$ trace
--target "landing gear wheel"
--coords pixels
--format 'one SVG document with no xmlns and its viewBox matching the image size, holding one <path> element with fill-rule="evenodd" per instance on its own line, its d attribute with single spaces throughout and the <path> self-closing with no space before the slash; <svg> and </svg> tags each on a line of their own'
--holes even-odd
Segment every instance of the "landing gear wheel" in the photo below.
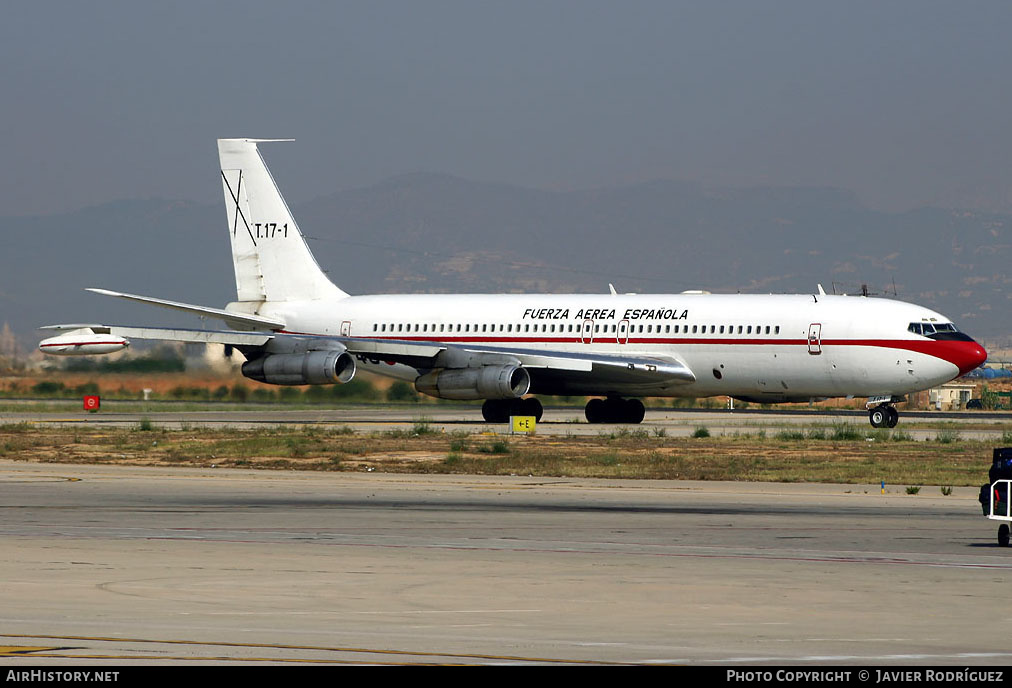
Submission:
<svg viewBox="0 0 1012 688">
<path fill-rule="evenodd" d="M 509 400 L 490 399 L 484 402 L 482 408 L 482 414 L 485 421 L 491 423 L 506 423 L 509 419 L 510 411 Z"/>
<path fill-rule="evenodd" d="M 881 404 L 869 410 L 869 419 L 872 426 L 877 428 L 882 427 L 894 428 L 898 422 L 899 414 L 895 407 L 887 404 Z"/>
<path fill-rule="evenodd" d="M 535 416 L 536 422 L 540 422 L 543 415 L 543 407 L 540 401 L 536 397 L 531 397 L 526 399 L 516 400 L 518 408 L 513 415 Z"/>
<path fill-rule="evenodd" d="M 999 526 L 997 540 L 998 538 L 998 545 L 1001 547 L 1008 547 L 1010 539 L 1010 530 L 1008 524 L 1003 524 Z"/>
<path fill-rule="evenodd" d="M 482 414 L 485 421 L 491 423 L 508 423 L 511 416 L 534 416 L 536 421 L 540 421 L 543 415 L 543 406 L 537 398 L 532 397 L 525 399 L 491 399 L 484 402 L 482 408 Z"/>
<path fill-rule="evenodd" d="M 585 409 L 585 415 L 589 423 L 626 423 L 637 424 L 642 422 L 645 414 L 645 409 L 641 401 L 637 399 L 622 399 L 618 397 L 610 397 L 605 400 L 599 399 L 593 399 L 588 402 Z"/>
<path fill-rule="evenodd" d="M 637 399 L 628 399 L 623 403 L 624 408 L 625 422 L 634 424 L 638 424 L 643 421 L 645 414 L 645 408 L 642 402 Z"/>
</svg>

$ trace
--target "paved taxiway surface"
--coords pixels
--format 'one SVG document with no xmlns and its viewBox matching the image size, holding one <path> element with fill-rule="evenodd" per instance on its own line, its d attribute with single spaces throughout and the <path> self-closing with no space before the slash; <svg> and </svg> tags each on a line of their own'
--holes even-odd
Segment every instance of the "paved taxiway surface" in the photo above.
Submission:
<svg viewBox="0 0 1012 688">
<path fill-rule="evenodd" d="M 291 410 L 268 404 L 261 410 L 247 408 L 199 411 L 175 411 L 172 404 L 153 404 L 151 410 L 123 412 L 116 410 L 121 404 L 106 404 L 101 413 L 71 412 L 10 411 L 0 413 L 0 423 L 75 424 L 111 425 L 125 427 L 136 426 L 145 418 L 159 427 L 174 428 L 207 426 L 216 427 L 253 428 L 287 424 L 310 424 L 326 426 L 347 426 L 363 432 L 410 428 L 416 422 L 425 422 L 442 430 L 476 432 L 485 431 L 504 432 L 508 426 L 484 423 L 479 406 L 405 406 L 361 405 L 348 407 Z M 758 410 L 648 409 L 643 424 L 638 426 L 585 423 L 582 408 L 546 408 L 543 422 L 538 424 L 538 433 L 550 435 L 596 435 L 622 429 L 630 430 L 641 429 L 651 433 L 662 431 L 669 437 L 688 436 L 704 426 L 714 435 L 744 435 L 761 431 L 775 432 L 783 428 L 831 427 L 837 424 L 852 425 L 861 430 L 872 430 L 865 411 Z M 1012 423 L 1012 414 L 992 412 L 902 412 L 898 428 L 916 440 L 935 439 L 941 424 L 957 430 L 965 439 L 1001 439 Z"/>
<path fill-rule="evenodd" d="M 0 461 L 0 664 L 109 662 L 274 661 L 398 663 L 599 662 L 723 664 L 800 663 L 1008 664 L 1010 619 L 1005 598 L 1012 575 L 1012 551 L 994 545 L 995 526 L 981 517 L 973 489 L 957 489 L 954 495 L 879 495 L 878 487 L 388 475 L 20 464 Z M 9 658 L 10 647 L 43 649 Z"/>
</svg>

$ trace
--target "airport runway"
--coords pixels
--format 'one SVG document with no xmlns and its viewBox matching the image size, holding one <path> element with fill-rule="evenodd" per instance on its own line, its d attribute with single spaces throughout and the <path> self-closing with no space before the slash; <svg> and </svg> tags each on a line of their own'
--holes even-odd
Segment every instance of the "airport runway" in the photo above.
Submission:
<svg viewBox="0 0 1012 688">
<path fill-rule="evenodd" d="M 180 428 L 203 426 L 249 428 L 304 424 L 339 427 L 348 426 L 359 432 L 406 429 L 421 421 L 444 431 L 507 432 L 508 426 L 485 423 L 479 406 L 433 405 L 418 407 L 371 405 L 290 410 L 278 405 L 265 405 L 263 409 L 239 409 L 176 411 L 171 404 L 156 404 L 148 411 L 117 411 L 117 404 L 106 404 L 99 414 L 81 411 L 49 412 L 34 410 L 0 412 L 0 423 L 85 424 L 136 427 L 144 418 L 159 427 Z M 755 409 L 730 411 L 722 409 L 648 409 L 642 425 L 587 424 L 581 408 L 547 408 L 536 432 L 549 435 L 594 435 L 622 430 L 664 434 L 670 437 L 689 436 L 703 426 L 713 435 L 744 435 L 761 431 L 772 432 L 787 428 L 832 427 L 837 424 L 849 424 L 861 430 L 872 430 L 866 412 L 854 411 Z M 915 440 L 934 439 L 942 425 L 956 429 L 964 439 L 1001 439 L 1004 433 L 1012 428 L 1012 414 L 996 412 L 972 412 L 954 413 L 902 412 L 897 430 L 907 433 Z"/>
<path fill-rule="evenodd" d="M 735 666 L 780 663 L 1008 664 L 1012 656 L 1007 640 L 1012 619 L 1004 597 L 1012 572 L 1012 551 L 995 546 L 995 526 L 981 517 L 973 489 L 957 489 L 954 494 L 880 495 L 878 487 L 391 475 L 18 464 L 0 464 L 0 665 L 111 663 L 544 663 L 682 663 Z"/>
</svg>

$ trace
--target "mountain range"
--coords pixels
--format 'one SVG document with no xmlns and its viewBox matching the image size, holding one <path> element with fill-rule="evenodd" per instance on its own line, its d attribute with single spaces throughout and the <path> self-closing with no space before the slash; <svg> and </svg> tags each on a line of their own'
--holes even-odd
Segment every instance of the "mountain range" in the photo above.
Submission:
<svg viewBox="0 0 1012 688">
<path fill-rule="evenodd" d="M 921 304 L 951 316 L 962 329 L 979 338 L 1001 338 L 1012 334 L 1009 260 L 1012 255 L 1012 215 L 935 207 L 890 214 L 865 207 L 853 193 L 833 188 L 712 188 L 692 183 L 668 181 L 582 191 L 551 191 L 471 181 L 441 174 L 419 173 L 399 176 L 368 187 L 339 191 L 291 208 L 317 258 L 336 284 L 349 293 L 438 292 L 607 292 L 611 283 L 621 292 L 675 292 L 692 289 L 754 293 L 815 292 L 819 283 L 828 291 L 856 293 L 865 285 L 871 293 Z M 38 325 L 61 322 L 165 323 L 194 326 L 187 317 L 87 294 L 81 289 L 94 286 L 220 307 L 235 297 L 223 205 L 147 198 L 114 202 L 59 215 L 2 218 L 7 249 L 0 254 L 0 317 L 30 346 Z"/>
</svg>

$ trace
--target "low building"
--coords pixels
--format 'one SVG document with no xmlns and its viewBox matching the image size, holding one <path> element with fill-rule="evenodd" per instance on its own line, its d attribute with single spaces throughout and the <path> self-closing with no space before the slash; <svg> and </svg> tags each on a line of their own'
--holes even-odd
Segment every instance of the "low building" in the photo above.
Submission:
<svg viewBox="0 0 1012 688">
<path fill-rule="evenodd" d="M 970 383 L 954 381 L 928 390 L 928 400 L 930 408 L 943 411 L 964 409 L 967 403 L 973 396 L 976 388 L 974 384 Z"/>
</svg>

